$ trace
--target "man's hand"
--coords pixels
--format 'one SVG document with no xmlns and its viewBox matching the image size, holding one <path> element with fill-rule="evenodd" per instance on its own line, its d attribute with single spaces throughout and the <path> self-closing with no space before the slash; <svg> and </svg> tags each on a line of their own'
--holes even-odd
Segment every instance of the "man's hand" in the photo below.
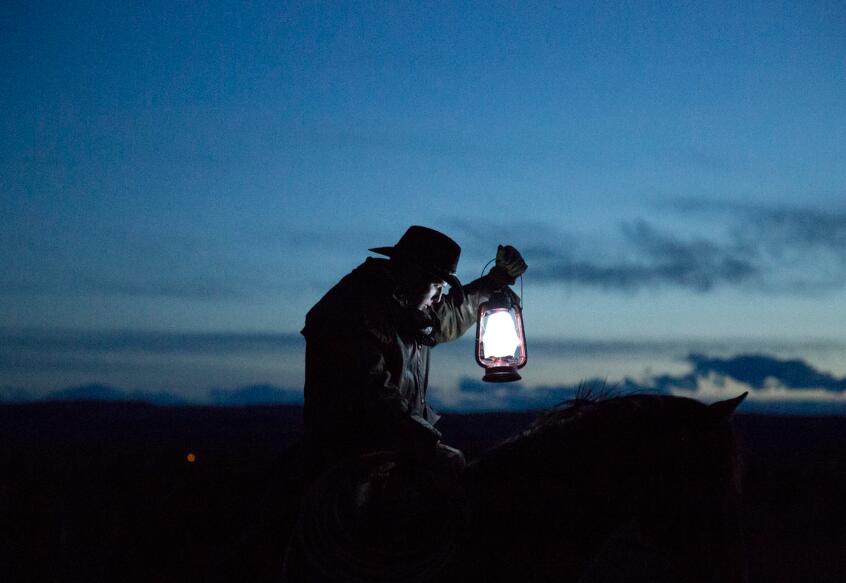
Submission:
<svg viewBox="0 0 846 583">
<path fill-rule="evenodd" d="M 424 466 L 435 472 L 455 476 L 462 472 L 467 464 L 464 455 L 460 450 L 437 441 L 434 446 L 424 451 L 418 450 L 417 455 L 418 462 Z"/>
<path fill-rule="evenodd" d="M 527 265 L 519 251 L 511 245 L 499 245 L 496 257 L 496 264 L 490 273 L 497 283 L 503 286 L 515 284 L 516 278 L 523 274 L 527 269 Z"/>
<path fill-rule="evenodd" d="M 466 466 L 466 460 L 464 454 L 458 449 L 440 442 L 437 443 L 437 455 L 440 461 L 440 464 L 446 469 L 456 474 L 464 470 Z"/>
</svg>

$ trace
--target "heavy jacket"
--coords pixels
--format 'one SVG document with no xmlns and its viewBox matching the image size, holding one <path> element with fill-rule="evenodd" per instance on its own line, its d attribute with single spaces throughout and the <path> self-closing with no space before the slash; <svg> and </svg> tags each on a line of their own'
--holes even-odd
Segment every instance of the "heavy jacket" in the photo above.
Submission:
<svg viewBox="0 0 846 583">
<path fill-rule="evenodd" d="M 326 465 L 347 456 L 380 449 L 400 450 L 432 448 L 441 435 L 434 426 L 439 417 L 426 401 L 431 347 L 458 338 L 476 322 L 479 305 L 497 288 L 491 276 L 485 276 L 463 287 L 465 299 L 459 307 L 455 305 L 455 295 L 451 293 L 426 311 L 404 307 L 396 297 L 397 286 L 387 260 L 371 257 L 346 276 L 309 311 L 302 333 L 306 340 L 305 409 L 305 432 L 307 449 L 320 465 Z"/>
</svg>

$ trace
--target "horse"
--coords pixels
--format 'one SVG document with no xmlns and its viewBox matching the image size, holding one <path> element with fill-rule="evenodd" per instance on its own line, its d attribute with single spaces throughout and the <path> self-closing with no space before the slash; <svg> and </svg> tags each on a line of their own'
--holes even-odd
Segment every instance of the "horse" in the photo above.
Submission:
<svg viewBox="0 0 846 583">
<path fill-rule="evenodd" d="M 615 395 L 580 391 L 575 398 L 542 413 L 529 427 L 485 452 L 457 476 L 428 471 L 395 452 L 377 452 L 336 466 L 314 484 L 305 499 L 283 569 L 283 581 L 431 583 L 457 581 L 558 581 L 566 583 L 631 582 L 741 583 L 746 579 L 741 529 L 739 465 L 730 418 L 746 394 L 708 406 L 690 398 L 645 394 Z"/>
</svg>

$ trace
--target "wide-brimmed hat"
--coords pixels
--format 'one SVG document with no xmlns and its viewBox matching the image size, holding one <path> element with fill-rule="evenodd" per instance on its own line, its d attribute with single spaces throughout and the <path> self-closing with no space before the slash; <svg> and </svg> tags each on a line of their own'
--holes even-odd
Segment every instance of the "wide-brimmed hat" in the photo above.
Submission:
<svg viewBox="0 0 846 583">
<path fill-rule="evenodd" d="M 448 236 L 436 230 L 421 226 L 414 225 L 408 228 L 396 245 L 389 247 L 379 247 L 369 249 L 370 251 L 413 264 L 422 271 L 437 279 L 447 283 L 452 287 L 460 288 L 461 284 L 454 274 L 457 268 L 461 250 L 460 246 Z"/>
</svg>

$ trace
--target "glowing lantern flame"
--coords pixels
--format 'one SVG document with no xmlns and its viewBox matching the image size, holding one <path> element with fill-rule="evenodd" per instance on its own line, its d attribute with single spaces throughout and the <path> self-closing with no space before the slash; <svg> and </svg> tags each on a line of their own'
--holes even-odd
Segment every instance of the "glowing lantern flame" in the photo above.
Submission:
<svg viewBox="0 0 846 583">
<path fill-rule="evenodd" d="M 514 321 L 508 311 L 498 311 L 490 314 L 487 318 L 482 335 L 483 358 L 496 358 L 515 357 L 515 353 L 520 345 L 520 340 L 516 333 Z"/>
</svg>

